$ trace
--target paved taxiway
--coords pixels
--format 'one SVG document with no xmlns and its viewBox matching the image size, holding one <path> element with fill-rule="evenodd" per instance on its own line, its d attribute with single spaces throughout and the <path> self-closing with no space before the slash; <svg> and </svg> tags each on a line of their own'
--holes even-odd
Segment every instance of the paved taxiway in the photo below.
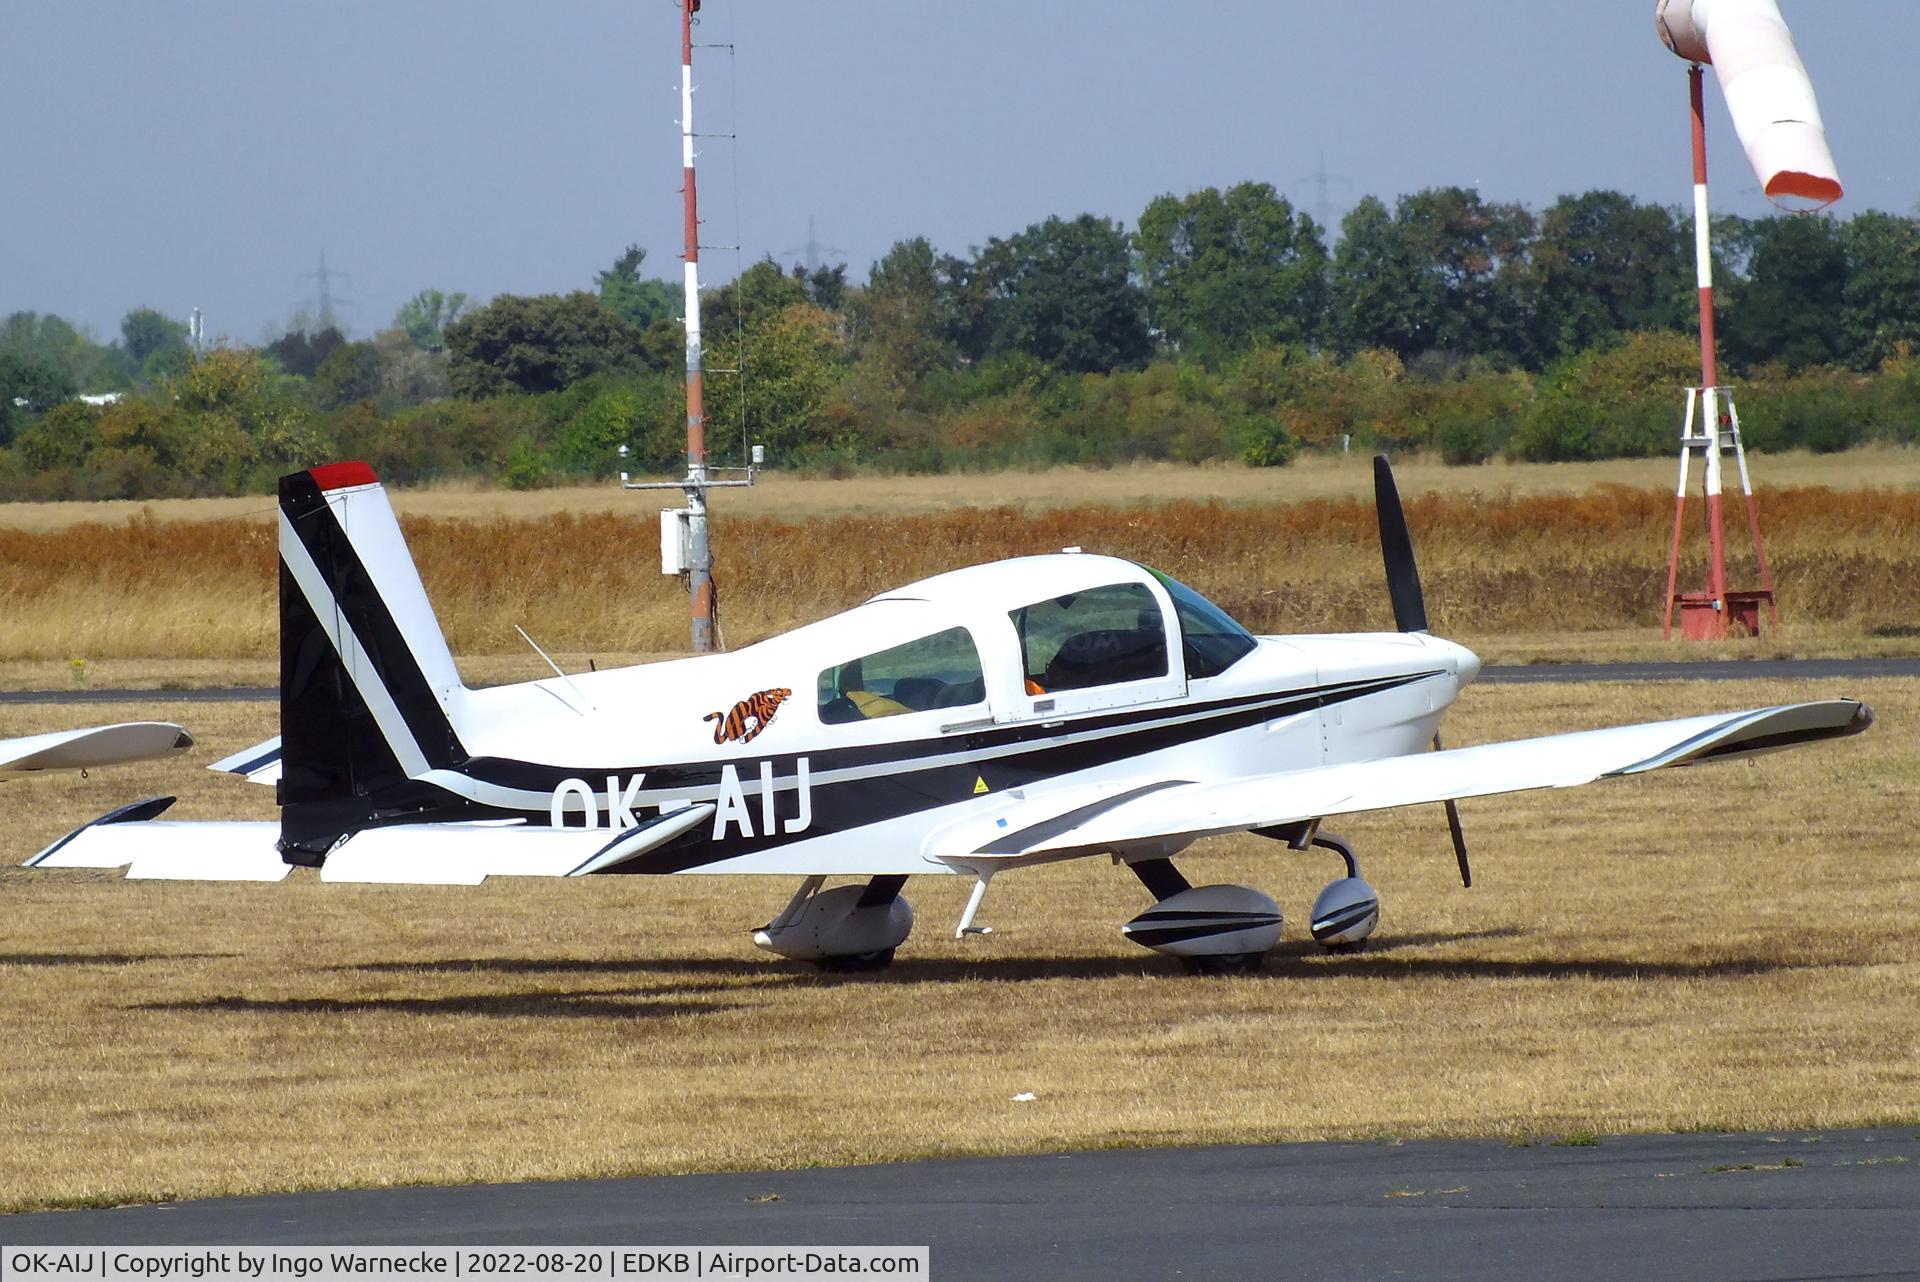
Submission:
<svg viewBox="0 0 1920 1282">
<path fill-rule="evenodd" d="M 1596 1146 L 1511 1146 L 1500 1141 L 1418 1141 L 1138 1150 L 796 1171 L 537 1184 L 326 1192 L 0 1218 L 0 1241 L 8 1245 L 70 1244 L 397 1245 L 434 1244 L 931 1244 L 934 1279 L 1293 1278 L 1564 1279 L 1920 1278 L 1920 1128 L 1762 1134 L 1604 1137 Z"/>
<path fill-rule="evenodd" d="M 1724 680 L 1807 680 L 1826 679 L 1869 680 L 1881 678 L 1920 677 L 1920 658 L 1866 658 L 1858 659 L 1785 659 L 1632 663 L 1493 665 L 1482 669 L 1481 683 Z M 72 704 L 149 702 L 186 703 L 209 702 L 267 702 L 279 697 L 275 687 L 221 687 L 197 689 L 103 689 L 0 691 L 0 704 Z"/>
</svg>

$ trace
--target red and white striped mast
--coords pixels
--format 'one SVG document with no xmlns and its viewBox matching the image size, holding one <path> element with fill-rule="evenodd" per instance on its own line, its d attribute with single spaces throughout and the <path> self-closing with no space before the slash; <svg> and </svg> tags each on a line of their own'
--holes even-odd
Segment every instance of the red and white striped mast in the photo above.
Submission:
<svg viewBox="0 0 1920 1282">
<path fill-rule="evenodd" d="M 1700 388 L 1689 389 L 1680 454 L 1663 635 L 1670 640 L 1675 607 L 1711 605 L 1711 624 L 1682 628 L 1687 637 L 1725 638 L 1736 613 L 1757 634 L 1757 604 L 1764 599 L 1773 623 L 1778 624 L 1773 585 L 1732 394 L 1719 388 L 1711 248 L 1710 202 L 1708 189 L 1703 65 L 1692 60 L 1689 75 L 1696 265 L 1702 374 Z M 1737 612 L 1727 586 L 1723 505 L 1722 450 L 1728 443 L 1734 449 L 1760 581 L 1758 593 L 1740 593 Z M 1709 539 L 1709 585 L 1706 594 L 1679 594 L 1677 586 L 1691 456 L 1696 449 L 1701 453 Z"/>
<path fill-rule="evenodd" d="M 683 163 L 685 322 L 688 475 L 684 486 L 688 505 L 689 541 L 688 571 L 691 600 L 691 639 L 695 653 L 711 653 L 715 647 L 715 593 L 707 518 L 707 478 L 698 266 L 699 236 L 693 115 L 692 42 L 693 16 L 699 11 L 701 0 L 682 0 L 681 25 L 682 40 L 681 111 Z"/>
<path fill-rule="evenodd" d="M 1704 64 L 1713 64 L 1742 146 L 1769 200 L 1805 202 L 1807 210 L 1830 205 L 1844 195 L 1810 79 L 1776 0 L 1655 0 L 1656 29 L 1664 45 L 1689 65 L 1696 257 L 1702 363 L 1701 387 L 1688 388 L 1665 608 L 1665 632 L 1670 638 L 1677 605 L 1687 639 L 1724 638 L 1735 621 L 1757 636 L 1761 602 L 1778 622 L 1772 583 L 1733 396 L 1718 385 L 1705 139 Z M 1758 591 L 1727 590 L 1722 499 L 1723 450 L 1735 453 L 1760 580 Z M 1696 450 L 1702 455 L 1710 541 L 1710 586 L 1707 592 L 1676 592 L 1690 460 Z"/>
</svg>

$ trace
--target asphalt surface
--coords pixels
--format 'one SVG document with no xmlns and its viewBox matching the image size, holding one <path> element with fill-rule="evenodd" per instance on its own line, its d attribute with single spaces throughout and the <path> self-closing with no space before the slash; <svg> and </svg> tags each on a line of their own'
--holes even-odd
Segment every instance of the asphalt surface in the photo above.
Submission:
<svg viewBox="0 0 1920 1282">
<path fill-rule="evenodd" d="M 1482 683 L 1735 680 L 1808 680 L 1831 679 L 1866 680 L 1897 677 L 1920 677 L 1920 658 L 1859 658 L 1579 664 L 1498 665 L 1484 668 L 1479 679 Z M 194 689 L 113 689 L 0 691 L 0 704 L 77 704 L 142 702 L 197 703 L 275 701 L 279 695 L 275 687 L 229 687 Z"/>
<path fill-rule="evenodd" d="M 1579 1280 L 1920 1278 L 1920 1127 L 1882 1130 L 1603 1138 L 1597 1145 L 1513 1147 L 1499 1141 L 1431 1141 L 1141 1150 L 779 1172 L 536 1184 L 330 1192 L 0 1217 L 4 1245 L 287 1245 L 642 1244 L 930 1245 L 934 1279 L 1370 1278 Z"/>
<path fill-rule="evenodd" d="M 1553 664 L 1490 666 L 1481 671 L 1481 683 L 1531 683 L 1619 681 L 1689 681 L 1760 680 L 1793 681 L 1833 679 L 1864 680 L 1920 676 L 1920 658 L 1861 658 L 1857 659 L 1788 659 L 1586 664 Z"/>
</svg>

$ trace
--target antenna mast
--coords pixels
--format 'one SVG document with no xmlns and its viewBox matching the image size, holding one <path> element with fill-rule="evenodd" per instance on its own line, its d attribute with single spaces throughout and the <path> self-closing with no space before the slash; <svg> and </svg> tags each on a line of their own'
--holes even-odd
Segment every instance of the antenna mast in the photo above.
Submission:
<svg viewBox="0 0 1920 1282">
<path fill-rule="evenodd" d="M 714 650 L 714 590 L 706 505 L 706 457 L 698 269 L 698 227 L 692 69 L 692 23 L 702 0 L 682 0 L 681 122 L 684 178 L 685 264 L 685 320 L 688 474 L 685 487 L 688 502 L 689 542 L 688 570 L 691 599 L 691 639 L 694 652 L 706 654 Z"/>
<path fill-rule="evenodd" d="M 752 485 L 761 452 L 756 445 L 748 467 L 708 469 L 706 445 L 699 279 L 699 225 L 695 160 L 692 64 L 694 15 L 700 10 L 702 0 L 677 0 L 681 21 L 681 124 L 683 163 L 684 261 L 687 430 L 687 476 L 679 482 L 633 482 L 623 470 L 620 479 L 626 489 L 679 489 L 685 492 L 687 507 L 662 512 L 662 573 L 687 576 L 691 600 L 691 647 L 697 655 L 716 650 L 716 591 L 712 575 L 713 562 L 708 525 L 708 489 Z M 745 472 L 745 479 L 710 479 L 710 471 Z M 623 460 L 630 452 L 624 444 L 618 449 Z"/>
</svg>

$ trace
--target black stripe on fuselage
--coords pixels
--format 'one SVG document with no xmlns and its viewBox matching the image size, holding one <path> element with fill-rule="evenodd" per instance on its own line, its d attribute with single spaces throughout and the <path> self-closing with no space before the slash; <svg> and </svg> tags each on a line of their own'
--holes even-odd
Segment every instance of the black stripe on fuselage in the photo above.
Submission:
<svg viewBox="0 0 1920 1282">
<path fill-rule="evenodd" d="M 987 760 L 965 757 L 916 769 L 907 757 L 896 770 L 848 780 L 811 784 L 812 823 L 803 833 L 760 833 L 758 796 L 748 797 L 748 809 L 757 831 L 752 837 L 730 831 L 717 839 L 703 828 L 606 871 L 624 874 L 667 874 L 687 871 L 799 841 L 831 835 L 971 798 L 980 780 L 994 793 L 1089 769 L 1402 686 L 1438 673 L 1432 672 L 1245 699 L 1220 701 L 1210 717 L 1169 723 L 1170 713 L 1193 710 L 1159 708 L 1151 714 L 1163 724 L 1137 724 L 1136 728 L 1082 742 L 1036 742 L 1024 751 Z M 670 783 L 658 768 L 647 769 L 647 785 L 713 789 L 719 781 L 719 764 L 697 771 L 685 767 L 685 777 Z M 918 742 L 919 756 L 947 757 L 957 751 L 950 740 Z M 1043 732 L 1054 739 L 1085 728 L 1085 723 Z M 785 770 L 776 765 L 776 778 L 791 779 L 791 757 Z M 529 817 L 535 824 L 549 819 L 545 814 Z M 742 784 L 758 782 L 743 775 Z M 824 771 L 809 767 L 815 777 Z"/>
<path fill-rule="evenodd" d="M 566 766 L 487 757 L 471 759 L 459 772 L 483 783 L 547 794 L 565 780 L 646 774 L 648 790 L 715 787 L 723 767 L 773 762 L 776 775 L 790 778 L 800 757 L 808 758 L 813 775 L 853 769 L 888 768 L 910 770 L 916 760 L 951 755 L 967 756 L 969 770 L 982 755 L 1026 745 L 1041 748 L 1055 746 L 1051 741 L 1114 730 L 1153 729 L 1152 723 L 1194 718 L 1188 726 L 1175 727 L 1194 739 L 1219 732 L 1212 722 L 1221 717 L 1254 712 L 1258 721 L 1315 710 L 1444 674 L 1440 670 L 1338 683 L 1289 691 L 1271 691 L 1197 703 L 1151 705 L 1044 724 L 1039 720 L 987 727 L 970 733 L 843 748 L 829 748 L 675 764 L 635 765 L 630 767 Z"/>
</svg>

